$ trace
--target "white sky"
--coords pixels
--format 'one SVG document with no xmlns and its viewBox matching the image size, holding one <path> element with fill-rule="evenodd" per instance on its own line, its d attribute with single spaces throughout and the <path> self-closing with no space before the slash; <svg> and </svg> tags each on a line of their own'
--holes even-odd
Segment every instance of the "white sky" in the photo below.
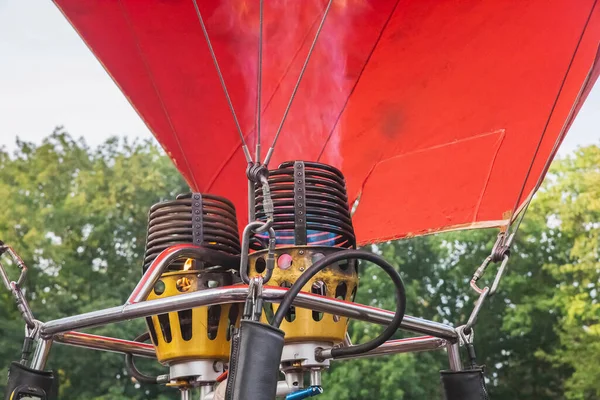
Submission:
<svg viewBox="0 0 600 400">
<path fill-rule="evenodd" d="M 55 126 L 62 125 L 74 136 L 83 136 L 89 145 L 97 145 L 109 136 L 118 135 L 148 138 L 151 134 L 125 98 L 75 32 L 50 0 L 0 0 L 0 145 L 13 150 L 16 136 L 27 141 L 38 142 L 52 131 Z M 600 84 L 596 84 L 560 149 L 563 154 L 571 151 L 579 145 L 600 144 Z"/>
</svg>

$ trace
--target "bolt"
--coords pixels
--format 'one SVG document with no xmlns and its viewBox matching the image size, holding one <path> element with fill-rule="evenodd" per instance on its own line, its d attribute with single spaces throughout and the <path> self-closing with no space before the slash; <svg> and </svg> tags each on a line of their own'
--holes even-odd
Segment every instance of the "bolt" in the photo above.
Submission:
<svg viewBox="0 0 600 400">
<path fill-rule="evenodd" d="M 216 373 L 221 372 L 224 370 L 224 366 L 223 362 L 219 361 L 215 361 L 213 364 L 213 368 Z"/>
</svg>

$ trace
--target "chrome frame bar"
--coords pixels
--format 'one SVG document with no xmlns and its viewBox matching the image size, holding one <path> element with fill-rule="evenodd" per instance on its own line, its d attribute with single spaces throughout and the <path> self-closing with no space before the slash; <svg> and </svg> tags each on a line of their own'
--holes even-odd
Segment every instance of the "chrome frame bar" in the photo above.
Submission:
<svg viewBox="0 0 600 400">
<path fill-rule="evenodd" d="M 30 364 L 30 368 L 38 370 L 44 370 L 46 363 L 48 359 L 50 350 L 52 345 L 52 339 L 39 339 Z"/>
<path fill-rule="evenodd" d="M 450 369 L 456 371 L 461 370 L 461 364 L 458 343 L 450 343 L 445 340 L 431 336 L 422 336 L 395 340 L 389 340 L 379 347 L 369 352 L 359 355 L 336 358 L 334 361 L 343 360 L 390 355 L 404 353 L 409 353 L 447 349 L 450 362 Z M 77 332 L 67 332 L 54 337 L 55 342 L 67 345 L 95 350 L 127 354 L 149 358 L 156 358 L 155 350 L 153 345 L 139 342 Z"/>
<path fill-rule="evenodd" d="M 42 323 L 40 327 L 40 333 L 43 338 L 50 338 L 55 335 L 70 331 L 150 316 L 162 313 L 178 311 L 196 307 L 238 302 L 244 302 L 248 293 L 248 286 L 230 286 L 222 288 L 209 289 L 161 299 L 151 300 L 91 312 Z M 345 301 L 308 293 L 301 292 L 292 303 L 296 306 L 332 314 L 384 325 L 389 324 L 393 317 L 394 312 Z M 405 316 L 400 328 L 411 332 L 434 336 L 453 343 L 459 341 L 457 331 L 451 326 L 410 316 Z M 288 289 L 268 286 L 263 289 L 263 297 L 265 301 L 279 303 Z"/>
<path fill-rule="evenodd" d="M 155 345 L 133 341 L 79 332 L 71 331 L 54 336 L 54 341 L 57 343 L 78 347 L 96 350 L 127 354 L 131 354 L 143 357 L 156 359 Z"/>
<path fill-rule="evenodd" d="M 448 344 L 446 340 L 430 336 L 422 336 L 417 337 L 386 341 L 385 343 L 373 350 L 362 354 L 350 356 L 343 356 L 332 360 L 340 360 L 353 359 L 389 355 L 403 353 L 428 351 L 442 349 L 446 348 Z"/>
<path fill-rule="evenodd" d="M 458 341 L 454 343 L 447 343 L 447 354 L 448 354 L 450 370 L 455 371 L 460 371 L 463 369 L 460 354 L 460 345 Z"/>
</svg>

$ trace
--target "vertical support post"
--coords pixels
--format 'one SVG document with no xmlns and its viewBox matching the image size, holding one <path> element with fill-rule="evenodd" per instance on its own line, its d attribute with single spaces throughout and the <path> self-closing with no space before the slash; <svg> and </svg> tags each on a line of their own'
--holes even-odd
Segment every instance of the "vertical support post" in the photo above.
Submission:
<svg viewBox="0 0 600 400">
<path fill-rule="evenodd" d="M 180 390 L 181 394 L 181 400 L 190 400 L 190 393 L 189 389 L 185 388 Z"/>
<path fill-rule="evenodd" d="M 447 351 L 449 360 L 449 364 L 450 370 L 455 371 L 460 371 L 463 369 L 460 354 L 460 346 L 458 342 L 454 343 L 448 343 L 447 347 Z"/>
<path fill-rule="evenodd" d="M 30 366 L 30 368 L 38 370 L 44 370 L 49 354 L 52 344 L 52 339 L 39 339 L 35 350 L 33 356 Z"/>
<path fill-rule="evenodd" d="M 200 389 L 200 400 L 209 400 L 213 398 L 215 393 L 213 391 L 213 387 L 211 386 L 201 386 Z"/>
</svg>

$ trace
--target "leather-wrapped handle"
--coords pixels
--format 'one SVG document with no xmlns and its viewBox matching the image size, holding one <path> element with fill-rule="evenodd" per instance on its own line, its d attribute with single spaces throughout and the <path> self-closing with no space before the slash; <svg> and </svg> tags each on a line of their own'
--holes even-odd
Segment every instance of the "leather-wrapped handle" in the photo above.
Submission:
<svg viewBox="0 0 600 400">
<path fill-rule="evenodd" d="M 256 321 L 242 320 L 239 328 L 232 338 L 232 345 L 225 400 L 273 400 L 276 396 L 277 385 L 279 374 L 279 369 L 284 343 L 284 331 Z"/>
<path fill-rule="evenodd" d="M 441 379 L 443 390 L 445 400 L 490 400 L 490 398 L 486 386 L 482 368 L 477 368 L 461 371 L 441 371 Z"/>
</svg>

